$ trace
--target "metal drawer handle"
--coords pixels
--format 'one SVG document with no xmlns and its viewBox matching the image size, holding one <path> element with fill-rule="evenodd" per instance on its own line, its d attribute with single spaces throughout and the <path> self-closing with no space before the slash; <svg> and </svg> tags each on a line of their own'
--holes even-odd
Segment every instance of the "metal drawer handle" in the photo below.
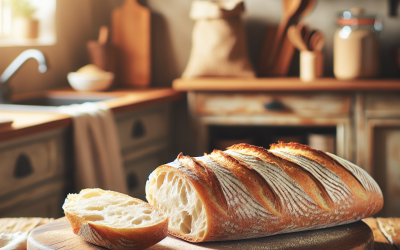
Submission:
<svg viewBox="0 0 400 250">
<path fill-rule="evenodd" d="M 273 100 L 269 102 L 264 104 L 264 108 L 267 110 L 272 111 L 280 111 L 287 110 L 287 109 L 284 104 L 280 101 L 276 99 L 273 99 Z"/>
<path fill-rule="evenodd" d="M 14 177 L 17 178 L 23 178 L 28 176 L 32 174 L 33 172 L 33 170 L 29 157 L 27 156 L 23 153 L 22 153 L 18 156 L 14 169 Z"/>
<path fill-rule="evenodd" d="M 128 190 L 132 190 L 138 187 L 139 185 L 139 181 L 136 173 L 129 173 L 127 176 L 127 180 Z"/>
<path fill-rule="evenodd" d="M 131 138 L 136 139 L 143 137 L 146 133 L 146 130 L 144 125 L 142 121 L 141 120 L 137 120 L 133 125 L 131 132 Z"/>
</svg>

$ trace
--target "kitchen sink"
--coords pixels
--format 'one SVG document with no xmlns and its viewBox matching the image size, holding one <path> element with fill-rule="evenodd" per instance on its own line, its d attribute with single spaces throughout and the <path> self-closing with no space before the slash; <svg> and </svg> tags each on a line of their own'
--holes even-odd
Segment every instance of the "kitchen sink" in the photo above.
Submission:
<svg viewBox="0 0 400 250">
<path fill-rule="evenodd" d="M 0 104 L 0 110 L 7 111 L 19 111 L 56 112 L 59 106 L 75 104 L 81 104 L 87 102 L 96 102 L 103 101 L 115 98 L 115 96 L 93 95 L 48 95 L 46 96 L 42 96 L 25 99 L 15 101 L 11 104 Z"/>
<path fill-rule="evenodd" d="M 13 104 L 20 105 L 24 105 L 45 106 L 58 106 L 76 104 L 81 104 L 87 102 L 97 102 L 106 100 L 114 98 L 115 97 L 106 96 L 108 97 L 100 96 L 81 96 L 83 97 L 77 96 L 41 96 L 43 97 L 38 97 L 36 98 L 18 101 L 13 103 Z"/>
</svg>

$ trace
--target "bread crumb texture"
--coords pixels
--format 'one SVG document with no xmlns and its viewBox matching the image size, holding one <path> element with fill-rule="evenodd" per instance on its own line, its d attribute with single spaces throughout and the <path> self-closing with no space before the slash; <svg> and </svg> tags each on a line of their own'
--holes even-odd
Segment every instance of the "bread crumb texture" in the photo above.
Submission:
<svg viewBox="0 0 400 250">
<path fill-rule="evenodd" d="M 146 186 L 146 196 L 149 203 L 159 208 L 169 216 L 168 230 L 172 234 L 183 239 L 194 242 L 232 240 L 261 237 L 276 234 L 329 227 L 353 222 L 372 215 L 379 211 L 383 205 L 382 193 L 378 185 L 368 173 L 354 164 L 335 155 L 316 150 L 301 144 L 281 143 L 272 145 L 270 150 L 246 144 L 237 144 L 224 151 L 215 151 L 211 154 L 200 157 L 179 156 L 175 161 L 159 167 L 150 176 Z M 217 200 L 218 190 L 222 190 L 224 201 Z M 210 184 L 211 180 L 208 176 L 216 176 L 216 182 Z"/>
<path fill-rule="evenodd" d="M 70 222 L 75 234 L 94 244 L 113 249 L 144 249 L 156 243 L 166 237 L 168 221 L 167 216 L 158 209 L 145 202 L 120 193 L 98 189 L 84 189 L 78 194 L 69 194 L 63 207 L 65 213 Z"/>
<path fill-rule="evenodd" d="M 152 184 L 147 186 L 149 190 L 146 198 L 150 203 L 159 208 L 169 216 L 169 229 L 172 234 L 175 232 L 183 233 L 187 239 L 203 238 L 206 232 L 207 225 L 206 214 L 203 202 L 197 194 L 191 182 L 187 181 L 184 176 L 177 175 L 176 172 L 169 172 L 161 171 L 151 176 Z"/>
</svg>

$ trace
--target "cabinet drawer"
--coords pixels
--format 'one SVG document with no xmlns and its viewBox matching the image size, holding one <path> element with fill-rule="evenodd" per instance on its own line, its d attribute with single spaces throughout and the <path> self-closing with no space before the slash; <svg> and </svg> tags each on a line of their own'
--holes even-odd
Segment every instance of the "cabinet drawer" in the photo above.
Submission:
<svg viewBox="0 0 400 250">
<path fill-rule="evenodd" d="M 365 106 L 366 110 L 399 110 L 400 108 L 400 91 L 399 93 L 395 93 L 393 94 L 389 93 L 373 94 L 366 94 L 365 97 Z"/>
<path fill-rule="evenodd" d="M 387 93 L 383 93 L 381 94 L 366 94 L 365 98 L 365 102 L 366 110 L 382 110 L 380 111 L 392 110 L 399 111 L 400 109 L 400 93 L 389 94 Z"/>
<path fill-rule="evenodd" d="M 365 94 L 365 114 L 367 118 L 400 118 L 400 92 L 395 93 L 373 93 L 375 94 L 369 93 Z"/>
<path fill-rule="evenodd" d="M 57 182 L 48 184 L 31 190 L 30 191 L 21 193 L 7 200 L 2 199 L 0 202 L 0 217 L 37 217 L 58 218 L 63 215 L 62 209 L 62 205 L 65 199 L 66 195 L 64 190 L 65 186 L 65 183 L 61 181 L 62 182 Z"/>
<path fill-rule="evenodd" d="M 145 112 L 135 113 L 129 114 L 131 115 L 126 115 L 117 120 L 117 127 L 122 151 L 123 150 L 130 147 L 134 147 L 151 141 L 156 139 L 161 138 L 168 136 L 169 124 L 169 120 L 168 107 L 160 107 L 155 109 L 151 109 Z"/>
<path fill-rule="evenodd" d="M 307 117 L 315 117 L 335 115 L 349 115 L 351 107 L 351 99 L 350 95 L 338 94 L 275 94 L 268 93 L 262 94 L 251 93 L 247 94 L 235 93 L 190 93 L 190 100 L 192 112 L 202 115 L 240 115 L 269 114 L 273 115 L 282 114 L 294 114 Z"/>
<path fill-rule="evenodd" d="M 0 196 L 52 177 L 57 175 L 57 143 L 55 139 L 50 139 L 32 143 L 26 145 L 13 147 L 15 148 L 0 150 L 0 156 L 1 161 L 0 170 Z"/>
<path fill-rule="evenodd" d="M 133 197 L 146 201 L 145 194 L 145 186 L 149 176 L 151 172 L 161 165 L 166 163 L 164 154 L 163 156 L 162 152 L 161 152 L 156 154 L 152 154 L 137 160 L 132 161 L 125 164 L 126 175 L 128 187 L 128 194 Z"/>
</svg>

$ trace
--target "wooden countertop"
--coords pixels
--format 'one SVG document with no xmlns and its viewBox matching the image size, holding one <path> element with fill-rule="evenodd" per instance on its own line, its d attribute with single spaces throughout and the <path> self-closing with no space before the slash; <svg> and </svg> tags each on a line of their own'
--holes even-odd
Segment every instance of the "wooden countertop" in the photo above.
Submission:
<svg viewBox="0 0 400 250">
<path fill-rule="evenodd" d="M 61 89 L 42 91 L 20 94 L 13 96 L 13 101 L 18 101 L 43 96 L 66 96 L 71 95 L 84 97 L 90 95 L 113 98 L 105 101 L 114 113 L 125 112 L 163 103 L 170 102 L 183 98 L 184 94 L 173 90 L 170 88 L 136 89 L 119 89 L 107 92 L 77 92 L 70 88 L 61 88 Z M 9 118 L 13 120 L 12 126 L 0 127 L 0 142 L 52 129 L 68 127 L 72 121 L 70 116 L 64 114 L 52 113 L 43 111 L 5 111 L 0 109 L 0 117 Z"/>
<path fill-rule="evenodd" d="M 228 78 L 222 77 L 218 78 L 210 77 L 209 78 L 175 79 L 173 83 L 173 89 L 177 91 L 259 91 L 400 91 L 400 79 L 369 79 L 347 80 L 338 80 L 334 78 L 321 78 L 311 82 L 303 82 L 298 78 L 277 77 L 275 78 Z"/>
<path fill-rule="evenodd" d="M 38 132 L 45 131 L 49 129 L 65 127 L 69 126 L 71 124 L 71 120 L 70 116 L 62 114 L 41 113 L 35 112 L 24 112 L 4 111 L 0 111 L 0 117 L 5 117 L 14 121 L 11 126 L 4 127 L 0 128 L 0 142 L 24 136 L 27 136 Z"/>
</svg>

